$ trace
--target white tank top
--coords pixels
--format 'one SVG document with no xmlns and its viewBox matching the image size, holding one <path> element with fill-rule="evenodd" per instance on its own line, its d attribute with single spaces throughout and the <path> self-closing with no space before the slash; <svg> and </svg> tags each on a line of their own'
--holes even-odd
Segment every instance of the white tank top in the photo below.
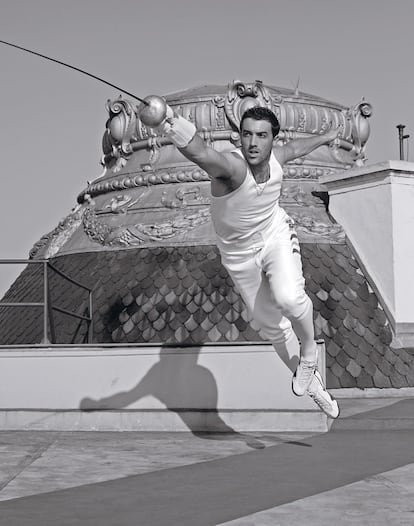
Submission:
<svg viewBox="0 0 414 526">
<path fill-rule="evenodd" d="M 235 252 L 256 247 L 264 242 L 271 233 L 281 214 L 285 215 L 284 211 L 279 207 L 283 169 L 272 152 L 269 162 L 270 168 L 270 176 L 267 182 L 259 184 L 255 181 L 253 174 L 247 164 L 247 174 L 242 184 L 237 189 L 230 193 L 219 197 L 211 196 L 211 213 L 213 225 L 216 233 L 218 247 L 225 252 Z M 244 158 L 240 150 L 234 151 Z"/>
</svg>

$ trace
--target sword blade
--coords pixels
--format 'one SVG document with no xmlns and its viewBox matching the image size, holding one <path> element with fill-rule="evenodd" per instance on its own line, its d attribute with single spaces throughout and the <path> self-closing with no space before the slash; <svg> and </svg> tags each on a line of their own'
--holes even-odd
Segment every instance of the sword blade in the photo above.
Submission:
<svg viewBox="0 0 414 526">
<path fill-rule="evenodd" d="M 118 90 L 127 95 L 147 105 L 148 105 L 148 102 L 141 98 L 127 91 L 122 88 L 99 77 L 82 69 L 72 65 L 40 53 L 24 47 L 2 40 L 0 40 L 0 44 L 1 43 L 20 50 L 37 56 L 50 61 L 71 69 L 90 77 L 103 83 Z"/>
</svg>

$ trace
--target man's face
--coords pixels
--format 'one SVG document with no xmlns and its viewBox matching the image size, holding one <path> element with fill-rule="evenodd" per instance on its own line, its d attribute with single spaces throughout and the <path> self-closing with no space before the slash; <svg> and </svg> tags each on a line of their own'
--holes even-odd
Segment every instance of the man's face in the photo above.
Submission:
<svg viewBox="0 0 414 526">
<path fill-rule="evenodd" d="M 242 122 L 241 137 L 241 148 L 244 156 L 249 165 L 253 166 L 257 166 L 269 160 L 271 154 L 273 143 L 273 138 L 271 125 L 269 121 L 265 120 L 258 120 L 251 118 L 247 118 Z"/>
</svg>

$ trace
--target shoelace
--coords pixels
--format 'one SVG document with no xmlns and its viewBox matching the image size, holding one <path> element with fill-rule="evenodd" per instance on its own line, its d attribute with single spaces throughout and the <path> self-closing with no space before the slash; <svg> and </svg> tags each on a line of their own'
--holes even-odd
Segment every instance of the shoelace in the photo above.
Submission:
<svg viewBox="0 0 414 526">
<path fill-rule="evenodd" d="M 301 383 L 309 384 L 308 383 L 311 377 L 314 373 L 316 367 L 316 363 L 304 361 L 300 361 L 300 367 L 301 371 L 300 376 Z"/>
</svg>

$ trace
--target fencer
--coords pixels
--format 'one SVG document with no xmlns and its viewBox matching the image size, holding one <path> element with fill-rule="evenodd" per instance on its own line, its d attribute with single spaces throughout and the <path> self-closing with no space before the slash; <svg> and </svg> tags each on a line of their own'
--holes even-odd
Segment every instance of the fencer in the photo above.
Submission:
<svg viewBox="0 0 414 526">
<path fill-rule="evenodd" d="M 161 97 L 149 96 L 139 108 L 139 115 L 142 122 L 158 134 L 166 135 L 184 156 L 206 171 L 211 180 L 211 214 L 222 262 L 232 278 L 252 318 L 276 349 L 283 349 L 292 337 L 297 337 L 300 343 L 300 359 L 292 378 L 292 390 L 298 397 L 308 394 L 325 413 L 332 418 L 338 418 L 339 410 L 337 402 L 326 389 L 317 368 L 317 347 L 314 333 L 312 301 L 306 293 L 301 260 L 300 248 L 293 221 L 279 204 L 283 174 L 282 166 L 289 161 L 308 154 L 318 147 L 329 144 L 338 137 L 338 129 L 331 127 L 323 134 L 307 138 L 296 138 L 282 145 L 277 139 L 280 128 L 276 115 L 267 108 L 256 106 L 249 109 L 242 115 L 240 123 L 240 149 L 224 152 L 215 151 L 198 135 L 194 124 L 173 111 Z"/>
</svg>

